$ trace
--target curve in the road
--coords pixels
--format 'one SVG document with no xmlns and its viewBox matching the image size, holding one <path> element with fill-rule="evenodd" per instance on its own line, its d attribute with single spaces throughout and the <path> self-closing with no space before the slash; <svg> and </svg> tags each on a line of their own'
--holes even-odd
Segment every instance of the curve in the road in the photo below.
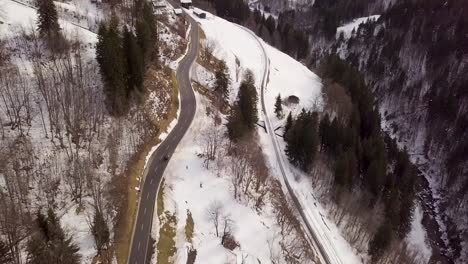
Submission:
<svg viewBox="0 0 468 264">
<path fill-rule="evenodd" d="M 311 226 L 304 211 L 300 202 L 290 184 L 283 165 L 283 161 L 278 143 L 273 129 L 270 121 L 267 114 L 264 97 L 264 91 L 267 84 L 268 77 L 269 71 L 269 61 L 266 52 L 262 43 L 259 39 L 257 35 L 250 30 L 244 27 L 238 26 L 247 32 L 255 38 L 262 50 L 264 62 L 264 73 L 262 78 L 261 87 L 261 98 L 262 110 L 265 121 L 267 133 L 269 134 L 274 148 L 277 161 L 288 192 L 293 201 L 293 202 L 301 217 L 305 227 L 308 234 L 309 240 L 312 239 L 312 243 L 318 248 L 322 260 L 327 264 L 338 263 L 342 262 L 338 259 L 334 262 L 331 261 L 330 257 L 322 244 L 315 231 Z"/>
<path fill-rule="evenodd" d="M 151 246 L 150 241 L 154 207 L 161 180 L 168 161 L 165 156 L 171 157 L 178 144 L 188 129 L 194 117 L 196 106 L 195 96 L 190 81 L 190 69 L 197 56 L 199 47 L 198 34 L 198 26 L 194 20 L 187 15 L 188 20 L 191 24 L 190 39 L 189 48 L 187 53 L 180 63 L 177 69 L 176 75 L 179 85 L 180 103 L 180 114 L 178 118 L 178 122 L 163 142 L 159 145 L 158 149 L 154 152 L 149 161 L 147 174 L 142 185 L 136 221 L 133 230 L 133 234 L 130 247 L 130 253 L 128 259 L 128 263 L 133 264 L 141 264 L 148 263 L 151 256 L 150 251 Z"/>
</svg>

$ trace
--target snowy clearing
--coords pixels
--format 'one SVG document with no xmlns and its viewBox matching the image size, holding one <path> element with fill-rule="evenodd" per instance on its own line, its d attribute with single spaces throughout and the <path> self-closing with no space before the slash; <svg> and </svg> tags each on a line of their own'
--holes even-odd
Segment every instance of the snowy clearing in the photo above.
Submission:
<svg viewBox="0 0 468 264">
<path fill-rule="evenodd" d="M 358 29 L 359 25 L 363 23 L 367 23 L 369 21 L 375 21 L 379 19 L 381 15 L 372 15 L 372 16 L 357 18 L 352 21 L 337 28 L 336 35 L 336 39 L 337 37 L 338 39 L 342 32 L 345 39 L 349 39 L 351 37 L 353 29 L 355 31 Z"/>
<path fill-rule="evenodd" d="M 202 152 L 202 147 L 200 143 L 200 134 L 207 127 L 213 125 L 210 117 L 206 115 L 205 110 L 207 103 L 206 99 L 197 94 L 197 110 L 194 121 L 174 153 L 168 165 L 165 175 L 165 194 L 164 199 L 165 209 L 177 215 L 176 240 L 177 252 L 175 258 L 175 263 L 185 263 L 187 243 L 185 237 L 184 229 L 186 224 L 187 210 L 191 212 L 194 222 L 195 228 L 193 244 L 197 251 L 196 263 L 211 263 L 215 264 L 235 261 L 239 258 L 246 257 L 246 263 L 257 263 L 257 259 L 264 263 L 269 263 L 269 244 L 271 230 L 274 226 L 268 214 L 260 215 L 253 209 L 236 201 L 232 196 L 230 183 L 227 177 L 218 177 L 214 172 L 203 167 L 203 160 L 196 155 Z M 235 224 L 234 236 L 242 247 L 230 252 L 220 244 L 220 239 L 215 236 L 213 224 L 207 219 L 206 210 L 213 201 L 219 201 L 223 206 L 223 211 L 231 217 Z M 256 238 L 251 238 L 254 233 Z M 155 214 L 155 222 L 158 220 Z"/>
<path fill-rule="evenodd" d="M 432 254 L 432 249 L 428 243 L 426 231 L 422 223 L 423 216 L 423 212 L 420 205 L 416 204 L 412 219 L 411 227 L 411 231 L 407 234 L 406 240 L 411 250 L 419 255 L 421 258 L 422 263 L 429 263 L 429 260 Z"/>
</svg>

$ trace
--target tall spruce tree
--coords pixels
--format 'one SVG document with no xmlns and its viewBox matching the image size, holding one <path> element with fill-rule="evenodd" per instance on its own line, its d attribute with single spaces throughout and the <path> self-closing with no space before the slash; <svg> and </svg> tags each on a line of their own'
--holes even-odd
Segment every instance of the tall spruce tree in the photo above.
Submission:
<svg viewBox="0 0 468 264">
<path fill-rule="evenodd" d="M 38 17 L 37 24 L 40 35 L 49 39 L 58 37 L 60 28 L 58 21 L 58 16 L 53 0 L 37 0 L 36 4 L 38 12 Z"/>
<path fill-rule="evenodd" d="M 275 106 L 274 104 L 275 108 L 274 111 L 277 117 L 277 118 L 281 118 L 283 115 L 282 100 L 280 94 L 278 94 L 277 98 L 276 96 Z"/>
<path fill-rule="evenodd" d="M 215 72 L 215 75 L 214 90 L 218 96 L 219 100 L 222 102 L 226 102 L 229 98 L 229 90 L 230 80 L 229 76 L 228 69 L 224 60 L 221 60 Z"/>
<path fill-rule="evenodd" d="M 121 116 L 125 114 L 128 106 L 127 97 L 128 93 L 127 88 L 128 86 L 127 71 L 126 67 L 127 63 L 123 47 L 123 39 L 120 34 L 118 26 L 119 23 L 117 18 L 113 16 L 110 21 L 109 25 L 101 24 L 98 31 L 98 42 L 96 48 L 96 56 L 99 64 L 104 86 L 106 97 L 106 101 L 109 111 L 112 115 Z"/>
<path fill-rule="evenodd" d="M 291 112 L 290 111 L 286 120 L 286 124 L 285 124 L 283 136 L 286 137 L 287 134 L 291 127 L 292 127 L 293 121 Z"/>
<path fill-rule="evenodd" d="M 95 240 L 96 247 L 98 254 L 108 245 L 110 237 L 109 227 L 108 226 L 101 211 L 96 209 L 95 213 L 91 227 L 91 230 Z"/>
<path fill-rule="evenodd" d="M 253 129 L 258 120 L 258 113 L 257 106 L 258 98 L 257 91 L 255 85 L 255 80 L 253 74 L 250 70 L 247 70 L 244 76 L 244 78 L 239 88 L 237 103 L 239 107 L 242 114 L 242 118 L 246 127 L 249 129 Z"/>
<path fill-rule="evenodd" d="M 145 64 L 156 56 L 157 49 L 156 48 L 158 36 L 157 31 L 157 23 L 155 14 L 154 14 L 152 6 L 149 1 L 143 1 L 138 5 L 142 8 L 137 11 L 137 20 L 135 28 L 136 32 L 137 42 L 140 47 L 141 48 Z"/>
<path fill-rule="evenodd" d="M 379 258 L 388 245 L 390 244 L 393 238 L 393 232 L 391 224 L 387 221 L 385 221 L 378 229 L 376 233 L 373 238 L 369 241 L 369 254 L 371 255 L 372 259 L 372 263 L 375 263 Z"/>
<path fill-rule="evenodd" d="M 327 112 L 320 122 L 319 129 L 319 134 L 321 141 L 320 148 L 321 152 L 322 150 L 326 150 L 329 144 L 328 143 L 328 135 L 330 132 L 330 121 L 328 113 Z"/>
<path fill-rule="evenodd" d="M 56 215 L 53 209 L 49 208 L 46 218 L 39 210 L 38 212 L 36 222 L 37 232 L 33 234 L 27 243 L 27 248 L 28 256 L 27 254 L 28 263 L 37 264 L 59 263 L 76 264 L 80 263 L 81 257 L 78 253 L 79 249 L 76 245 L 72 243 L 72 237 L 67 237 L 64 232 Z"/>
<path fill-rule="evenodd" d="M 296 120 L 293 123 L 292 127 L 288 131 L 285 138 L 287 143 L 286 148 L 286 153 L 290 162 L 302 169 L 302 170 L 307 171 L 315 157 L 319 142 L 318 133 L 318 117 L 316 112 L 308 112 L 303 109 Z"/>
<path fill-rule="evenodd" d="M 239 90 L 237 99 L 234 105 L 231 110 L 230 114 L 228 118 L 227 128 L 229 137 L 232 141 L 236 141 L 254 128 L 257 121 L 258 121 L 257 110 L 257 106 L 258 98 L 256 88 L 254 84 L 255 80 L 252 71 L 247 71 L 241 84 Z"/>
<path fill-rule="evenodd" d="M 238 105 L 236 103 L 231 109 L 229 116 L 227 118 L 227 124 L 226 124 L 228 135 L 231 141 L 236 141 L 242 137 L 248 130 L 243 121 L 241 112 Z"/>
<path fill-rule="evenodd" d="M 1 240 L 0 241 L 0 263 L 10 263 L 10 262 L 12 259 L 11 254 L 6 244 Z"/>
<path fill-rule="evenodd" d="M 125 54 L 127 65 L 126 70 L 127 68 L 128 88 L 127 93 L 134 92 L 132 91 L 137 91 L 141 92 L 143 89 L 144 67 L 142 53 L 141 49 L 137 42 L 135 35 L 125 26 L 123 37 L 123 47 Z M 129 94 L 127 94 L 128 98 Z"/>
</svg>

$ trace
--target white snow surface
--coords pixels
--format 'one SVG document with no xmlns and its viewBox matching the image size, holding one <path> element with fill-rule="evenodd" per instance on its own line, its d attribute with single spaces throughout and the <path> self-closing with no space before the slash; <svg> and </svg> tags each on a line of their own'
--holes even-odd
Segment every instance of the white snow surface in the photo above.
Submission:
<svg viewBox="0 0 468 264">
<path fill-rule="evenodd" d="M 268 242 L 270 238 L 271 230 L 274 226 L 272 218 L 266 214 L 259 214 L 253 209 L 234 200 L 231 190 L 231 183 L 227 177 L 218 177 L 212 170 L 208 170 L 203 167 L 203 160 L 196 156 L 202 149 L 199 138 L 200 133 L 208 126 L 212 126 L 212 118 L 205 115 L 206 99 L 196 94 L 197 100 L 197 109 L 194 121 L 174 153 L 169 163 L 164 176 L 166 180 L 165 185 L 165 209 L 176 213 L 177 219 L 177 235 L 176 239 L 177 253 L 175 257 L 175 263 L 186 263 L 186 243 L 184 231 L 188 209 L 191 213 L 195 224 L 193 243 L 197 251 L 196 263 L 212 264 L 227 263 L 236 263 L 236 259 L 246 257 L 246 263 L 258 263 L 257 259 L 264 263 L 269 263 L 269 247 Z M 241 249 L 237 249 L 231 252 L 223 247 L 215 234 L 213 225 L 206 216 L 206 210 L 211 202 L 217 200 L 223 205 L 225 215 L 229 214 L 235 223 L 234 236 L 241 245 Z M 158 217 L 154 216 L 156 222 Z"/>
<path fill-rule="evenodd" d="M 73 240 L 79 248 L 79 253 L 82 257 L 82 263 L 91 263 L 93 258 L 96 254 L 94 238 L 90 230 L 90 226 L 93 219 L 89 212 L 93 212 L 92 203 L 91 199 L 85 199 L 83 202 L 85 210 L 77 210 L 77 205 L 75 204 L 70 208 L 67 211 L 61 218 L 61 223 L 69 234 L 73 236 Z"/>
<path fill-rule="evenodd" d="M 267 54 L 270 64 L 270 72 L 269 81 L 265 91 L 265 100 L 268 115 L 275 127 L 283 124 L 285 120 L 278 120 L 273 111 L 273 107 L 276 95 L 281 94 L 283 98 L 292 95 L 299 97 L 300 101 L 298 105 L 284 106 L 286 112 L 291 111 L 295 114 L 303 108 L 308 109 L 321 110 L 322 105 L 321 92 L 321 81 L 319 77 L 291 57 L 262 42 Z M 261 48 L 257 39 L 244 28 L 207 13 L 207 19 L 199 19 L 193 16 L 200 24 L 208 39 L 216 42 L 215 56 L 224 59 L 229 69 L 232 82 L 230 98 L 232 103 L 235 98 L 241 78 L 236 76 L 236 57 L 238 61 L 240 70 L 251 69 L 255 76 L 259 94 L 265 65 Z M 316 231 L 327 249 L 331 251 L 332 258 L 337 263 L 361 263 L 358 256 L 340 234 L 339 230 L 331 221 L 326 218 L 326 212 L 317 201 L 313 200 L 311 184 L 305 176 L 298 176 L 298 172 L 286 161 L 288 177 L 304 207 L 308 215 L 308 219 L 317 230 Z M 260 139 L 264 152 L 268 157 L 271 175 L 281 178 L 272 143 L 269 137 L 263 130 L 259 128 Z M 194 168 L 189 164 L 190 177 L 201 177 L 201 181 L 208 179 L 207 173 Z M 216 188 L 216 185 L 221 183 L 210 182 L 214 187 L 211 197 L 220 196 L 223 188 Z M 181 189 L 185 195 L 193 195 L 199 201 L 201 196 L 191 194 L 187 186 Z M 255 240 L 261 241 L 262 234 L 258 233 Z M 219 263 L 212 260 L 208 262 L 201 261 L 200 263 Z M 248 212 L 244 212 L 248 214 L 241 216 L 245 219 L 249 219 Z M 259 101 L 258 109 L 260 114 L 262 109 Z M 169 168 L 169 175 L 173 175 L 173 171 Z M 226 201 L 229 207 L 235 206 Z M 174 188 L 179 188 L 179 181 Z M 179 170 L 183 170 L 183 166 L 179 166 Z M 284 143 L 280 146 L 284 149 Z M 256 251 L 258 255 L 262 251 Z M 254 224 L 251 220 L 250 225 Z"/>
<path fill-rule="evenodd" d="M 253 72 L 256 82 L 256 86 L 259 87 L 261 83 L 263 74 L 263 65 L 262 54 L 259 49 L 258 42 L 253 38 L 241 27 L 206 12 L 207 16 L 206 19 L 200 19 L 194 15 L 191 16 L 200 23 L 201 27 L 205 33 L 207 40 L 215 43 L 216 45 L 214 52 L 215 57 L 224 59 L 228 67 L 231 78 L 230 101 L 233 102 L 236 98 L 239 85 L 242 79 L 243 72 L 248 69 Z M 239 62 L 239 74 L 236 74 L 237 63 L 236 62 L 236 57 Z M 186 10 L 187 13 L 192 14 L 191 10 Z"/>
<path fill-rule="evenodd" d="M 26 32 L 30 32 L 36 29 L 37 13 L 35 9 L 26 1 L 22 4 L 20 4 L 24 1 L 1 0 L 0 3 L 0 20 L 3 24 L 0 23 L 0 38 L 10 38 L 20 33 L 23 28 Z M 87 46 L 84 55 L 88 58 L 94 58 L 95 54 L 94 47 L 97 40 L 97 36 L 95 33 L 67 20 L 64 20 L 59 14 L 59 22 L 62 33 L 70 39 L 78 39 Z"/>
<path fill-rule="evenodd" d="M 375 21 L 379 19 L 381 15 L 374 15 L 370 16 L 357 18 L 352 21 L 337 28 L 336 34 L 336 38 L 338 38 L 339 37 L 342 32 L 343 34 L 345 39 L 349 39 L 351 36 L 353 30 L 357 30 L 360 24 L 365 23 L 369 21 Z"/>
<path fill-rule="evenodd" d="M 410 249 L 414 252 L 420 257 L 421 263 L 429 263 L 429 260 L 432 254 L 432 250 L 428 242 L 426 230 L 422 224 L 423 214 L 422 207 L 418 204 L 416 204 L 415 209 L 413 215 L 411 226 L 411 230 L 408 234 L 406 238 L 406 242 L 407 242 Z"/>
</svg>

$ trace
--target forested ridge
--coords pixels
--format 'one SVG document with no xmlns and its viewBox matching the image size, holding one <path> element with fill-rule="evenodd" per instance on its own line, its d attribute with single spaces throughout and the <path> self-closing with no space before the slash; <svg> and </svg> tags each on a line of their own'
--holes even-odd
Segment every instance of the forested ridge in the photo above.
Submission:
<svg viewBox="0 0 468 264">
<path fill-rule="evenodd" d="M 332 55 L 326 58 L 320 68 L 323 78 L 328 80 L 326 86 L 339 85 L 344 88 L 352 103 L 351 110 L 348 117 L 337 115 L 333 112 L 321 114 L 304 110 L 286 126 L 285 137 L 286 145 L 286 154 L 291 162 L 307 172 L 311 171 L 316 165 L 316 159 L 325 159 L 333 172 L 333 198 L 338 205 L 341 199 L 349 193 L 368 193 L 359 201 L 366 205 L 361 209 L 371 210 L 381 202 L 384 207 L 383 218 L 369 242 L 369 252 L 375 263 L 391 243 L 393 238 L 403 239 L 409 232 L 415 192 L 416 168 L 410 163 L 406 151 L 398 149 L 395 142 L 386 135 L 380 128 L 380 116 L 374 106 L 373 97 L 365 83 L 361 74 L 340 58 Z"/>
<path fill-rule="evenodd" d="M 407 231 L 413 200 L 418 200 L 420 189 L 415 190 L 407 186 L 420 186 L 418 177 L 423 177 L 431 182 L 435 192 L 443 195 L 435 200 L 439 216 L 447 227 L 449 249 L 445 251 L 442 240 L 432 241 L 435 250 L 440 243 L 442 252 L 433 252 L 436 257 L 443 254 L 454 260 L 464 254 L 460 242 L 466 240 L 466 211 L 468 180 L 468 89 L 467 69 L 468 49 L 468 1 L 403 0 L 389 1 L 316 0 L 299 4 L 290 2 L 262 1 L 254 4 L 248 11 L 248 5 L 239 1 L 208 1 L 207 9 L 230 20 L 248 26 L 267 42 L 296 58 L 303 61 L 311 68 L 319 71 L 327 86 L 334 87 L 330 91 L 337 91 L 336 84 L 346 89 L 350 98 L 346 100 L 346 108 L 338 111 L 352 110 L 350 116 L 338 118 L 332 114 L 327 118 L 305 110 L 286 126 L 297 123 L 297 127 L 289 128 L 297 135 L 290 138 L 290 146 L 286 150 L 291 156 L 291 162 L 303 169 L 314 168 L 308 163 L 321 156 L 297 141 L 305 141 L 307 146 L 319 145 L 320 152 L 337 159 L 334 167 L 335 175 L 343 175 L 335 179 L 335 185 L 342 189 L 361 187 L 376 197 L 383 197 L 389 222 L 380 232 L 393 232 L 396 237 L 402 238 Z M 372 15 L 381 15 L 377 21 L 362 24 L 352 32 L 349 40 L 337 33 L 337 28 L 358 18 Z M 327 128 L 344 133 L 332 133 L 333 139 L 322 138 L 319 131 Z M 337 54 L 344 62 L 339 63 L 329 54 Z M 394 140 L 380 131 L 381 123 L 385 130 Z M 305 130 L 315 131 L 316 126 L 319 133 L 299 133 Z M 445 231 L 432 234 L 439 239 Z M 328 147 L 330 139 L 339 144 Z M 389 204 L 390 199 L 397 201 L 395 205 Z M 358 75 L 362 77 L 351 78 L 347 75 Z M 276 20 L 267 13 L 275 14 Z M 349 100 L 353 106 L 349 108 Z"/>
<path fill-rule="evenodd" d="M 311 68 L 317 69 L 330 53 L 337 54 L 362 73 L 365 82 L 375 97 L 386 130 L 397 139 L 399 148 L 406 148 L 411 160 L 429 181 L 434 191 L 442 194 L 440 198 L 434 199 L 444 226 L 440 230 L 447 230 L 449 252 L 444 252 L 453 260 L 464 261 L 458 258 L 464 254 L 460 241 L 466 241 L 466 211 L 468 178 L 468 110 L 467 78 L 468 34 L 468 1 L 426 1 L 416 0 L 378 1 L 318 0 L 308 6 L 292 10 L 274 10 L 285 20 L 307 33 L 310 41 L 307 62 Z M 382 15 L 377 21 L 362 24 L 352 32 L 350 40 L 336 34 L 337 28 L 357 18 L 371 15 Z M 261 1 L 267 7 L 277 5 L 275 1 Z M 443 232 L 432 236 L 440 238 Z M 444 245 L 442 241 L 432 243 Z"/>
</svg>

